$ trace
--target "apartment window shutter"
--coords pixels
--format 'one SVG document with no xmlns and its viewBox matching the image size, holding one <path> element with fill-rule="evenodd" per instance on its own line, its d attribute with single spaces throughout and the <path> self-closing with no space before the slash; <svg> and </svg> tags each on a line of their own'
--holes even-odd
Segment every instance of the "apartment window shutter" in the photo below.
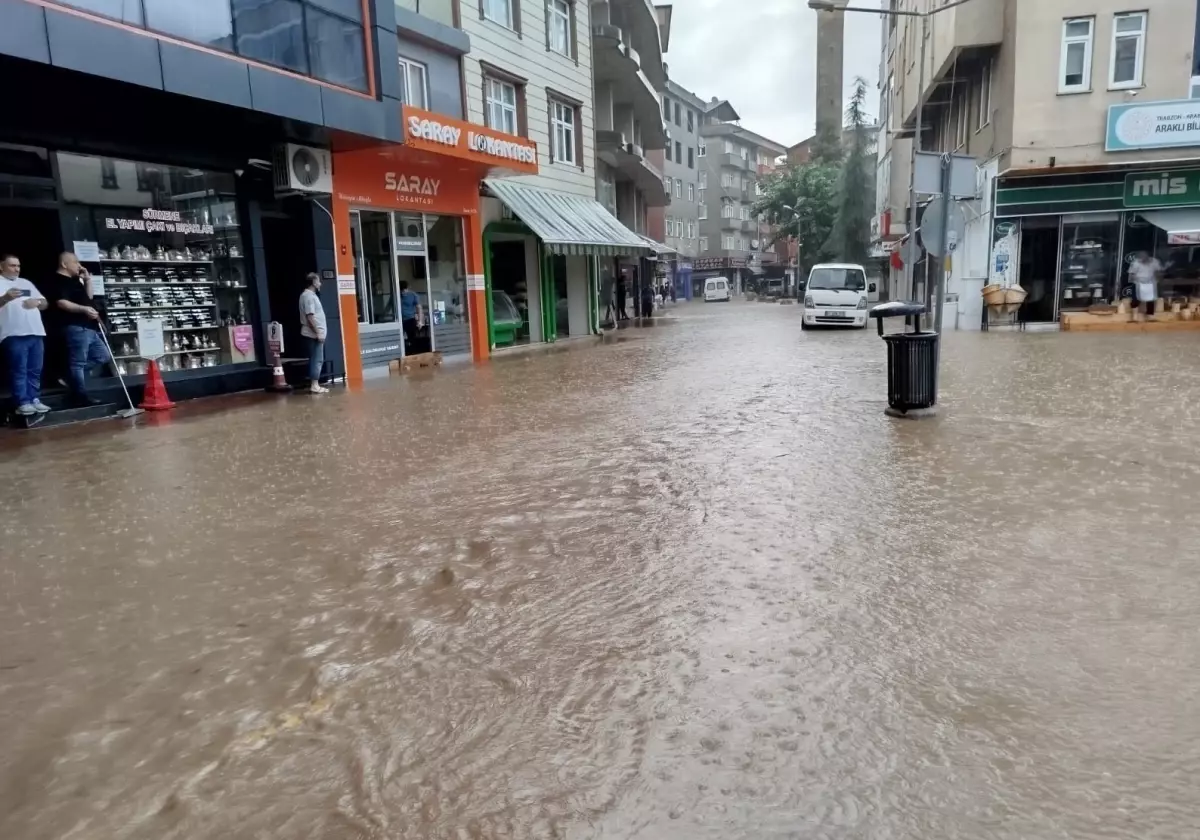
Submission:
<svg viewBox="0 0 1200 840">
<path fill-rule="evenodd" d="M 512 19 L 513 27 L 519 38 L 522 37 L 521 14 L 521 0 L 511 0 L 512 6 Z"/>
<path fill-rule="evenodd" d="M 545 0 L 545 43 L 547 52 L 551 52 L 551 23 L 553 16 L 551 4 L 553 0 Z"/>
<path fill-rule="evenodd" d="M 577 67 L 579 62 L 577 28 L 577 17 L 576 12 L 577 4 L 576 0 L 572 0 L 569 4 L 570 47 L 572 57 Z"/>
<path fill-rule="evenodd" d="M 478 0 L 478 5 L 479 17 L 481 20 L 485 19 L 485 0 Z"/>
<path fill-rule="evenodd" d="M 574 134 L 576 157 L 576 161 L 582 171 L 586 171 L 586 166 L 583 154 L 582 107 L 577 105 L 574 109 L 574 114 L 575 130 Z"/>
<path fill-rule="evenodd" d="M 547 113 L 548 147 L 550 164 L 555 162 L 556 139 L 556 134 L 554 120 L 554 100 L 547 98 Z"/>
</svg>

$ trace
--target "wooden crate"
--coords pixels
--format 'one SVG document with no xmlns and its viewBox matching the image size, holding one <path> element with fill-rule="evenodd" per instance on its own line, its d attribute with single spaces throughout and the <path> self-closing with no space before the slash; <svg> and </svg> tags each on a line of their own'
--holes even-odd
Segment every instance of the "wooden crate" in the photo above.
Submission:
<svg viewBox="0 0 1200 840">
<path fill-rule="evenodd" d="M 393 372 L 405 373 L 417 368 L 428 368 L 442 365 L 442 354 L 437 351 L 425 353 L 408 355 L 401 359 L 389 362 L 389 369 Z"/>
</svg>

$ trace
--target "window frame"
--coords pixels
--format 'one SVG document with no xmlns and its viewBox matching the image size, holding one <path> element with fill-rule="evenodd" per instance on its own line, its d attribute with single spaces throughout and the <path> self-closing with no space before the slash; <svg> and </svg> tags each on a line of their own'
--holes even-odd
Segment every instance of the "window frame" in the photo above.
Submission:
<svg viewBox="0 0 1200 840">
<path fill-rule="evenodd" d="M 671 99 L 665 94 L 663 94 L 662 99 L 663 116 L 664 122 L 669 121 L 671 110 Z"/>
<path fill-rule="evenodd" d="M 681 126 L 681 106 L 679 101 L 675 100 L 673 103 L 673 122 L 677 127 Z"/>
<path fill-rule="evenodd" d="M 989 58 L 981 79 L 980 92 L 980 99 L 978 105 L 976 132 L 989 125 L 992 117 L 992 96 L 994 64 L 994 59 Z"/>
<path fill-rule="evenodd" d="M 527 82 L 523 79 L 485 62 L 480 62 L 482 82 L 484 125 L 504 132 L 506 127 L 493 125 L 489 97 L 489 81 L 514 87 L 516 106 L 516 136 L 528 138 L 528 130 L 526 88 Z"/>
<path fill-rule="evenodd" d="M 707 209 L 707 205 L 703 203 L 699 203 L 697 209 L 697 216 L 699 220 L 707 220 L 708 216 Z"/>
<path fill-rule="evenodd" d="M 696 199 L 695 186 L 695 182 L 688 182 L 688 202 L 694 203 Z"/>
<path fill-rule="evenodd" d="M 547 51 L 557 54 L 577 62 L 578 58 L 575 0 L 545 0 L 546 6 L 546 17 Z M 556 49 L 553 45 L 554 24 L 558 22 L 565 23 L 566 31 L 566 52 Z M 560 5 L 566 8 L 565 14 L 558 9 Z"/>
<path fill-rule="evenodd" d="M 699 252 L 708 252 L 708 235 L 703 235 L 699 237 Z"/>
<path fill-rule="evenodd" d="M 708 184 L 707 171 L 701 170 L 698 175 L 698 189 L 706 189 Z"/>
<path fill-rule="evenodd" d="M 1144 87 L 1145 55 L 1148 32 L 1148 10 L 1114 13 L 1112 20 L 1112 29 L 1110 43 L 1108 90 L 1132 90 Z M 1119 82 L 1114 79 L 1117 66 L 1117 40 L 1132 38 L 1138 39 L 1135 57 L 1134 77 L 1132 80 Z M 1118 32 L 1118 21 L 1129 19 L 1139 18 L 1141 23 L 1140 29 L 1135 32 Z"/>
<path fill-rule="evenodd" d="M 696 221 L 692 220 L 688 220 L 686 223 L 686 239 L 690 241 L 696 239 Z"/>
<path fill-rule="evenodd" d="M 697 149 L 697 158 L 706 158 L 706 143 L 702 140 L 698 140 Z"/>
<path fill-rule="evenodd" d="M 683 183 L 681 179 L 675 177 L 674 182 L 674 186 L 673 197 L 682 199 L 682 185 Z"/>
<path fill-rule="evenodd" d="M 479 0 L 479 7 L 480 19 L 497 24 L 521 36 L 520 17 L 520 0 Z M 490 3 L 504 3 L 507 14 L 507 20 L 499 20 L 489 14 L 489 7 Z"/>
<path fill-rule="evenodd" d="M 688 155 L 687 154 L 688 160 L 687 165 L 689 169 L 695 169 L 695 151 L 694 147 L 689 146 L 687 151 Z"/>
<path fill-rule="evenodd" d="M 669 195 L 671 194 L 673 187 L 673 178 L 668 175 L 663 175 L 663 181 L 664 189 L 666 194 Z"/>
<path fill-rule="evenodd" d="M 547 110 L 549 122 L 549 146 L 551 163 L 560 163 L 576 167 L 583 168 L 581 128 L 581 108 L 578 104 L 548 90 L 547 103 Z M 562 147 L 559 142 L 559 133 L 560 127 L 565 134 L 568 130 L 571 136 L 570 149 L 571 158 L 569 159 L 559 154 Z M 560 118 L 558 109 L 563 109 L 570 117 L 570 125 Z"/>
<path fill-rule="evenodd" d="M 426 64 L 407 57 L 403 55 L 398 55 L 398 63 L 401 73 L 404 90 L 404 98 L 402 102 L 407 105 L 425 110 L 429 110 L 428 68 Z M 422 104 L 417 104 L 411 101 L 410 90 L 412 76 L 410 71 L 412 67 L 420 68 L 422 85 Z"/>
<path fill-rule="evenodd" d="M 686 128 L 689 133 L 694 133 L 695 129 L 695 112 L 690 107 L 686 111 Z"/>
<path fill-rule="evenodd" d="M 1058 94 L 1087 93 L 1091 91 L 1092 73 L 1096 20 L 1094 16 L 1064 18 L 1060 34 L 1060 58 L 1058 76 Z M 1070 85 L 1066 83 L 1067 70 L 1070 47 L 1076 44 L 1082 44 L 1084 51 L 1083 69 L 1081 81 L 1078 85 Z M 1069 25 L 1086 22 L 1089 28 L 1086 36 L 1068 36 L 1067 31 Z"/>
</svg>

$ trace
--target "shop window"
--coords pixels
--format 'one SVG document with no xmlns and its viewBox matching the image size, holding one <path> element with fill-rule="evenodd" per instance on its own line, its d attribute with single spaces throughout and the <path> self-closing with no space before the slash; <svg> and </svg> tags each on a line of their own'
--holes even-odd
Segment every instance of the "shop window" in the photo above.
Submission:
<svg viewBox="0 0 1200 840">
<path fill-rule="evenodd" d="M 1144 251 L 1159 261 L 1163 267 L 1163 277 L 1160 283 L 1160 294 L 1165 298 L 1176 296 L 1187 297 L 1200 295 L 1200 244 L 1187 241 L 1194 238 L 1191 234 L 1173 234 L 1149 220 L 1157 215 L 1150 210 L 1146 216 L 1134 213 L 1126 213 L 1122 266 L 1123 273 L 1119 284 L 1124 296 L 1129 298 L 1131 282 L 1127 271 L 1139 252 Z M 1160 218 L 1169 227 L 1178 226 Z M 1166 216 L 1169 221 L 1171 211 L 1166 211 Z"/>
<path fill-rule="evenodd" d="M 1115 214 L 1092 214 L 1063 217 L 1061 248 L 1060 289 L 1060 310 L 1085 309 L 1093 304 L 1108 302 L 1115 298 L 1119 258 L 1117 253 L 1121 229 L 1120 215 Z"/>
<path fill-rule="evenodd" d="M 484 76 L 485 98 L 485 116 L 487 125 L 500 131 L 514 135 L 519 133 L 518 104 L 518 87 L 511 82 L 497 78 Z"/>
<path fill-rule="evenodd" d="M 180 2 L 176 0 L 143 0 L 146 28 L 177 36 L 191 41 L 225 50 L 233 50 L 231 9 L 227 0 L 211 0 L 207 2 Z"/>
<path fill-rule="evenodd" d="M 551 150 L 551 161 L 575 165 L 582 161 L 581 135 L 578 129 L 579 119 L 579 108 L 575 105 L 549 98 Z"/>
<path fill-rule="evenodd" d="M 428 109 L 427 67 L 423 64 L 401 56 L 399 62 L 403 100 L 404 104 L 423 109 Z"/>
<path fill-rule="evenodd" d="M 121 373 L 145 373 L 145 362 L 138 357 L 137 322 L 149 319 L 162 320 L 167 351 L 159 364 L 166 371 L 209 367 L 238 362 L 254 362 L 253 325 L 257 320 L 252 310 L 245 245 L 241 237 L 234 175 L 118 159 L 58 153 L 57 164 L 62 192 L 63 238 L 91 251 L 86 261 L 102 282 L 106 322 Z"/>
<path fill-rule="evenodd" d="M 568 0 L 547 0 L 547 45 L 549 49 L 567 57 L 573 57 L 575 53 L 574 41 L 575 37 L 574 3 Z"/>
<path fill-rule="evenodd" d="M 125 0 L 59 0 L 65 5 L 102 15 L 127 24 L 141 26 L 143 23 L 141 3 Z"/>
<path fill-rule="evenodd" d="M 334 84 L 358 90 L 367 90 L 364 38 L 361 24 L 319 11 L 311 7 L 306 11 L 309 61 L 312 76 Z"/>
<path fill-rule="evenodd" d="M 470 353 L 470 342 L 468 296 L 463 247 L 462 219 L 454 216 L 441 216 L 425 215 L 424 220 L 427 240 L 429 319 L 433 330 L 433 347 L 446 355 Z"/>
<path fill-rule="evenodd" d="M 241 55 L 305 74 L 310 70 L 304 34 L 303 8 L 297 0 L 233 0 L 234 24 L 237 34 L 236 49 Z"/>
<path fill-rule="evenodd" d="M 1059 78 L 1059 93 L 1085 92 L 1090 89 L 1094 22 L 1094 18 L 1066 19 L 1063 24 Z"/>
<path fill-rule="evenodd" d="M 1112 42 L 1110 56 L 1110 89 L 1125 89 L 1142 87 L 1143 81 L 1144 56 L 1147 16 L 1145 11 L 1115 15 L 1113 19 Z"/>
</svg>

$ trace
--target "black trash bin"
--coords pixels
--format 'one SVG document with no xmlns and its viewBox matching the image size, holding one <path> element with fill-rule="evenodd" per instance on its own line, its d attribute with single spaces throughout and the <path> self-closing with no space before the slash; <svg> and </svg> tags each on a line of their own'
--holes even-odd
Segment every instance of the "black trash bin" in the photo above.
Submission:
<svg viewBox="0 0 1200 840">
<path fill-rule="evenodd" d="M 893 302 L 874 307 L 869 314 L 876 319 L 879 334 L 886 342 L 888 358 L 888 404 L 893 413 L 906 414 L 911 411 L 932 409 L 937 403 L 937 365 L 939 334 L 934 331 L 920 331 L 919 318 L 925 311 L 924 305 L 917 303 Z M 883 318 L 904 317 L 912 331 L 884 335 Z"/>
</svg>

